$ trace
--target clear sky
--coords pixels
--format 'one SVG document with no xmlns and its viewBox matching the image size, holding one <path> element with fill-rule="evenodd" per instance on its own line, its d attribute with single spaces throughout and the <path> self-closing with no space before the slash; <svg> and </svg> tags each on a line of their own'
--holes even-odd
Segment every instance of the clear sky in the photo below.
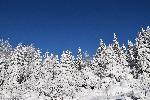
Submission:
<svg viewBox="0 0 150 100">
<path fill-rule="evenodd" d="M 36 47 L 40 48 L 43 52 L 47 51 L 52 52 L 56 54 L 61 54 L 63 50 L 69 49 L 74 53 L 76 53 L 78 46 L 85 51 L 86 49 L 90 54 L 94 54 L 95 51 L 99 44 L 99 39 L 102 38 L 107 44 L 112 42 L 114 32 L 117 34 L 120 44 L 124 43 L 126 44 L 128 39 L 134 41 L 135 38 L 138 31 L 140 31 L 140 27 L 145 27 L 150 25 L 150 0 L 0 0 L 0 38 L 6 39 L 10 37 L 10 43 L 14 46 L 21 42 L 24 44 L 29 44 L 34 43 Z"/>
</svg>

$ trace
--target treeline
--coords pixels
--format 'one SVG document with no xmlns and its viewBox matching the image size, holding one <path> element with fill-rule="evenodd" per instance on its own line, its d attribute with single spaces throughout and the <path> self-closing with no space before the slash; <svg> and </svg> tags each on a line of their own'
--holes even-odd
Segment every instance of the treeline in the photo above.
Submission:
<svg viewBox="0 0 150 100">
<path fill-rule="evenodd" d="M 128 46 L 120 45 L 115 34 L 114 35 L 113 43 L 109 44 L 108 46 L 100 39 L 100 44 L 95 53 L 92 57 L 87 54 L 89 53 L 83 53 L 81 49 L 82 48 L 78 48 L 77 55 L 73 56 L 69 50 L 63 52 L 59 58 L 58 55 L 50 54 L 47 51 L 43 56 L 40 50 L 36 48 L 32 45 L 25 45 L 19 44 L 14 49 L 7 40 L 0 40 L 0 99 L 3 100 L 65 100 L 69 99 L 70 100 L 75 99 L 82 100 L 81 98 L 91 92 L 100 92 L 98 96 L 103 96 L 107 100 L 114 98 L 114 100 L 118 99 L 125 100 L 149 100 L 150 96 L 150 29 L 148 26 L 146 30 L 142 29 L 142 31 L 138 33 L 138 35 L 134 42 L 128 41 Z"/>
</svg>

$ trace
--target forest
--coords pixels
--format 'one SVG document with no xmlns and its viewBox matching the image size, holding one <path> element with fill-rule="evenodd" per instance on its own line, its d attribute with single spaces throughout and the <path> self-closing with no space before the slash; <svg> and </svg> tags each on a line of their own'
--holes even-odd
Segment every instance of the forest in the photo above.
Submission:
<svg viewBox="0 0 150 100">
<path fill-rule="evenodd" d="M 83 52 L 81 48 L 77 48 L 77 55 L 73 55 L 71 51 L 67 50 L 62 52 L 61 56 L 55 55 L 51 53 L 47 52 L 42 54 L 40 49 L 37 48 L 32 45 L 24 45 L 20 43 L 16 47 L 12 47 L 8 40 L 0 39 L 0 100 L 150 100 L 150 28 L 148 27 L 144 30 L 143 28 L 137 35 L 134 42 L 129 40 L 126 47 L 124 44 L 120 44 L 115 33 L 112 43 L 108 45 L 105 44 L 101 38 L 99 45 L 96 51 L 95 49 L 95 54 L 91 57 L 87 52 Z"/>
</svg>

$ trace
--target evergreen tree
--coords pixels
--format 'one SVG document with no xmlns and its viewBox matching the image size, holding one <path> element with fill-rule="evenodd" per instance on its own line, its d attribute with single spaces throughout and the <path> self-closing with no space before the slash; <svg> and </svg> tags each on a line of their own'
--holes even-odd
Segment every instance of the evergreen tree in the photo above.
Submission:
<svg viewBox="0 0 150 100">
<path fill-rule="evenodd" d="M 131 70 L 131 72 L 134 78 L 137 79 L 140 71 L 140 67 L 138 61 L 139 61 L 138 58 L 138 51 L 137 44 L 138 43 L 134 44 L 130 41 L 128 41 L 127 55 L 127 59 L 126 57 L 129 66 Z"/>
<path fill-rule="evenodd" d="M 10 65 L 9 64 L 10 60 L 9 60 L 12 54 L 12 48 L 8 41 L 0 40 L 0 87 L 4 85 L 8 79 L 9 78 L 10 70 L 9 72 L 9 67 Z"/>
<path fill-rule="evenodd" d="M 39 50 L 35 48 L 32 45 L 28 46 L 27 46 L 20 44 L 14 49 L 13 55 L 11 57 L 11 88 L 13 92 L 13 97 L 17 98 L 22 99 L 24 93 L 29 90 L 30 91 L 34 91 L 36 88 L 36 86 L 38 82 L 38 74 L 40 73 L 38 73 L 40 66 L 41 68 L 41 63 L 42 59 L 40 55 L 40 50 Z"/>
<path fill-rule="evenodd" d="M 138 83 L 138 89 L 140 89 L 140 98 L 144 99 L 149 98 L 148 95 L 150 95 L 150 82 L 149 80 L 150 76 L 149 78 L 150 74 L 150 51 L 149 53 L 150 49 L 150 29 L 148 26 L 146 30 L 145 31 L 142 27 L 142 32 L 139 33 L 136 44 L 137 44 L 138 56 L 138 63 L 139 67 L 138 74 L 139 78 L 138 76 L 139 85 Z"/>
<path fill-rule="evenodd" d="M 41 80 L 42 80 L 42 83 L 40 83 L 40 87 L 42 93 L 43 91 L 43 95 L 50 99 L 53 98 L 57 98 L 58 94 L 57 91 L 58 93 L 57 88 L 57 81 L 60 71 L 59 60 L 57 55 L 53 55 L 52 53 L 49 57 L 49 53 L 47 52 L 46 51 L 43 62 L 43 67 L 42 65 L 41 71 L 43 74 L 43 76 Z"/>
<path fill-rule="evenodd" d="M 78 50 L 77 57 L 75 60 L 75 64 L 76 68 L 80 71 L 85 65 L 83 60 L 83 56 L 81 48 L 79 46 Z"/>
<path fill-rule="evenodd" d="M 95 74 L 101 78 L 105 76 L 104 73 L 105 67 L 106 69 L 105 58 L 105 54 L 106 46 L 103 42 L 101 38 L 100 41 L 100 45 L 97 50 L 92 62 L 92 69 L 93 69 Z"/>
<path fill-rule="evenodd" d="M 138 46 L 138 54 L 139 64 L 141 67 L 142 71 L 149 73 L 150 73 L 150 57 L 149 59 L 150 55 L 150 51 L 149 53 L 150 49 L 150 28 L 148 27 L 146 31 L 144 29 L 141 33 L 140 31 L 137 42 Z"/>
<path fill-rule="evenodd" d="M 63 52 L 60 59 L 60 69 L 61 71 L 58 77 L 59 77 L 59 83 L 58 81 L 60 91 L 62 91 L 61 94 L 63 96 L 67 96 L 72 98 L 74 97 L 74 93 L 75 89 L 74 91 L 75 82 L 74 79 L 75 81 L 74 76 L 75 69 L 74 64 L 74 55 L 73 57 L 71 53 L 68 49 L 67 51 L 64 52 L 63 50 Z"/>
<path fill-rule="evenodd" d="M 10 59 L 12 55 L 12 51 L 13 51 L 12 47 L 7 40 L 0 40 L 0 99 L 4 99 L 9 97 L 6 96 L 8 95 L 10 96 L 10 90 L 9 92 L 10 87 L 9 89 L 10 85 L 10 81 L 11 75 L 10 75 L 11 73 L 10 66 L 11 68 Z"/>
</svg>

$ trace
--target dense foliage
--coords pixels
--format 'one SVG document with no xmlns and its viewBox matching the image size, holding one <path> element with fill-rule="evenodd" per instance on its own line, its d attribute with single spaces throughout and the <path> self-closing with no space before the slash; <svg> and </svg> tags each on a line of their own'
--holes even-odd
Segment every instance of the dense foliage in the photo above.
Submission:
<svg viewBox="0 0 150 100">
<path fill-rule="evenodd" d="M 94 56 L 89 56 L 86 52 L 82 52 L 81 48 L 78 48 L 77 55 L 73 56 L 69 50 L 63 52 L 60 58 L 58 55 L 50 54 L 47 51 L 43 56 L 40 50 L 36 48 L 32 45 L 26 45 L 18 44 L 18 46 L 14 48 L 10 45 L 8 41 L 0 40 L 0 100 L 73 100 L 71 99 L 78 100 L 137 100 L 149 100 L 150 96 L 150 29 L 148 26 L 146 30 L 142 29 L 142 31 L 138 33 L 138 36 L 135 40 L 135 44 L 128 40 L 128 47 L 123 46 L 125 45 L 120 46 L 115 33 L 114 36 L 113 43 L 106 46 L 104 42 L 100 39 L 100 44 Z"/>
</svg>

